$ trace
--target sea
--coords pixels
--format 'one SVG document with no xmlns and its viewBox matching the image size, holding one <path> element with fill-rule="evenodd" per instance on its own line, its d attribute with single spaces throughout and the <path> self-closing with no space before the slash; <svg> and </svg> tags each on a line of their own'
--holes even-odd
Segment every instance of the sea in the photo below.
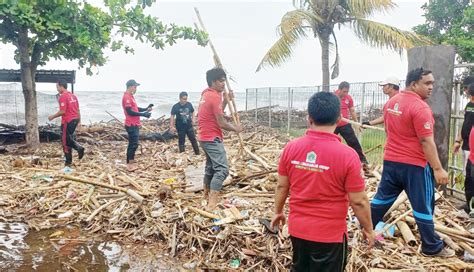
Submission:
<svg viewBox="0 0 474 272">
<path fill-rule="evenodd" d="M 122 101 L 123 91 L 76 91 L 75 93 L 79 101 L 81 113 L 81 120 L 82 124 L 88 124 L 100 122 L 106 122 L 112 120 L 112 115 L 123 122 L 124 116 L 122 105 Z M 25 123 L 24 112 L 24 99 L 21 87 L 15 84 L 0 85 L 0 123 L 12 125 L 22 125 Z M 164 116 L 169 117 L 172 106 L 179 102 L 179 92 L 138 92 L 134 95 L 139 107 L 145 107 L 150 104 L 154 104 L 151 118 L 155 119 Z M 60 118 L 51 122 L 46 117 L 58 111 L 57 91 L 38 91 L 37 94 L 39 125 L 45 125 L 49 123 L 60 124 Z M 235 99 L 237 110 L 245 110 L 246 92 L 240 92 L 235 94 Z M 188 101 L 192 103 L 196 109 L 201 95 L 200 90 L 195 92 L 188 92 Z"/>
</svg>

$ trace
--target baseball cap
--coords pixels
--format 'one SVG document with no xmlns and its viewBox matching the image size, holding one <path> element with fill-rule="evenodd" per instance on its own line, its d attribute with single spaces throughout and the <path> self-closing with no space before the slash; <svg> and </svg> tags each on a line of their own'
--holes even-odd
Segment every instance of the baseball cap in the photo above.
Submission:
<svg viewBox="0 0 474 272">
<path fill-rule="evenodd" d="M 130 80 L 128 80 L 126 84 L 126 86 L 127 88 L 133 86 L 137 86 L 141 85 L 134 80 L 132 79 Z"/>
<path fill-rule="evenodd" d="M 399 86 L 400 84 L 400 80 L 398 78 L 394 77 L 389 77 L 387 78 L 383 81 L 380 83 L 379 82 L 379 86 L 383 86 L 389 84 L 395 85 Z"/>
</svg>

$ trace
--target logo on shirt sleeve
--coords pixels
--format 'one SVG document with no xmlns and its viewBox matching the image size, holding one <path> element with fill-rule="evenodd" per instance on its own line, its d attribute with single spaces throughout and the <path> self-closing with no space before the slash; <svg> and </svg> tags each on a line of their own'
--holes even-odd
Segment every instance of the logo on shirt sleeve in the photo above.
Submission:
<svg viewBox="0 0 474 272">
<path fill-rule="evenodd" d="M 426 122 L 424 125 L 424 128 L 428 130 L 432 129 L 431 128 L 431 123 L 430 122 Z"/>
<path fill-rule="evenodd" d="M 64 102 L 61 102 L 60 106 L 61 104 L 61 107 L 64 107 L 65 106 Z"/>
</svg>

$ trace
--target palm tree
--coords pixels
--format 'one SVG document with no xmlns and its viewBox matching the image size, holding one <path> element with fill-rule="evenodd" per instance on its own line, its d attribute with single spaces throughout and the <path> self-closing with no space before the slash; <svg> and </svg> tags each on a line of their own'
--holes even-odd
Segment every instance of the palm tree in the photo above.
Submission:
<svg viewBox="0 0 474 272">
<path fill-rule="evenodd" d="M 339 56 L 337 40 L 334 30 L 335 26 L 349 26 L 359 39 L 373 47 L 386 48 L 396 51 L 401 54 L 403 50 L 416 46 L 430 44 L 429 40 L 412 32 L 404 31 L 392 26 L 366 19 L 376 12 L 384 12 L 388 11 L 397 5 L 390 0 L 292 0 L 296 10 L 287 12 L 282 18 L 278 28 L 280 37 L 265 55 L 257 68 L 257 73 L 264 65 L 279 66 L 291 57 L 293 48 L 297 41 L 312 34 L 319 39 L 322 52 L 321 58 L 323 81 L 323 91 L 329 91 L 329 54 L 330 48 L 335 50 L 335 60 L 331 67 L 331 79 L 337 78 L 339 71 Z M 331 42 L 331 36 L 334 42 Z"/>
</svg>

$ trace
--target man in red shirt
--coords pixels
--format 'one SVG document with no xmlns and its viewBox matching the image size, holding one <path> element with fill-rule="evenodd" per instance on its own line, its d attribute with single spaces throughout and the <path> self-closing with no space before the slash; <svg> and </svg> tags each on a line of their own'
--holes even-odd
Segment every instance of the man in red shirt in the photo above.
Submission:
<svg viewBox="0 0 474 272">
<path fill-rule="evenodd" d="M 405 191 L 413 209 L 413 215 L 418 226 L 422 242 L 421 252 L 426 256 L 445 257 L 454 256 L 454 251 L 444 247 L 444 243 L 435 232 L 433 223 L 434 205 L 434 194 L 435 188 L 432 175 L 434 170 L 434 178 L 438 184 L 448 184 L 448 173 L 443 169 L 439 159 L 433 134 L 434 121 L 432 112 L 428 104 L 424 101 L 430 97 L 433 88 L 434 78 L 431 72 L 418 67 L 407 74 L 406 83 L 407 89 L 389 100 L 384 107 L 384 118 L 387 135 L 382 176 L 377 192 L 371 203 L 372 222 L 374 226 L 381 220 L 397 198 L 401 191 Z"/>
<path fill-rule="evenodd" d="M 138 169 L 138 166 L 135 161 L 135 152 L 138 147 L 139 135 L 139 129 L 141 125 L 140 116 L 143 116 L 147 118 L 151 117 L 152 103 L 146 108 L 139 108 L 135 100 L 134 95 L 136 92 L 139 85 L 134 79 L 127 81 L 126 86 L 127 88 L 123 96 L 122 101 L 122 106 L 124 111 L 125 117 L 125 128 L 127 132 L 129 141 L 126 154 L 127 168 L 128 171 L 132 172 Z"/>
<path fill-rule="evenodd" d="M 395 77 L 389 77 L 379 84 L 379 86 L 382 86 L 382 90 L 384 94 L 386 94 L 389 98 L 390 99 L 399 93 L 399 87 L 400 81 Z M 383 114 L 382 116 L 373 120 L 362 122 L 363 125 L 370 125 L 372 126 L 385 123 L 384 122 Z"/>
<path fill-rule="evenodd" d="M 339 120 L 334 134 L 340 134 L 347 144 L 356 151 L 362 164 L 363 164 L 364 170 L 367 170 L 367 166 L 368 162 L 363 151 L 358 139 L 352 127 L 349 123 Z M 340 98 L 340 106 L 341 116 L 347 119 L 351 119 L 352 116 L 352 121 L 357 122 L 357 116 L 355 110 L 354 103 L 352 97 L 348 94 L 350 86 L 348 82 L 344 81 L 339 84 L 338 89 L 334 93 Z"/>
<path fill-rule="evenodd" d="M 239 133 L 243 128 L 239 125 L 234 125 L 228 122 L 224 118 L 224 111 L 227 101 L 223 100 L 222 93 L 225 89 L 226 74 L 224 70 L 220 68 L 215 68 L 207 71 L 206 76 L 207 82 L 209 87 L 202 92 L 201 98 L 198 111 L 198 138 L 206 156 L 206 160 L 205 173 L 203 181 L 204 187 L 204 197 L 208 203 L 208 208 L 212 210 L 217 206 L 219 193 L 222 187 L 223 182 L 227 177 L 229 173 L 229 168 L 226 153 L 223 142 L 223 136 L 222 129 Z"/>
<path fill-rule="evenodd" d="M 69 167 L 72 163 L 72 148 L 78 152 L 78 158 L 82 159 L 84 155 L 85 149 L 76 142 L 75 130 L 77 126 L 80 122 L 80 113 L 78 100 L 76 96 L 72 93 L 67 91 L 67 83 L 65 80 L 59 79 L 56 84 L 57 90 L 60 95 L 59 100 L 60 107 L 58 112 L 48 117 L 50 121 L 60 116 L 61 116 L 61 121 L 62 143 L 63 149 L 65 156 L 65 165 Z"/>
<path fill-rule="evenodd" d="M 347 249 L 347 227 L 346 218 L 350 204 L 362 227 L 369 244 L 369 248 L 373 246 L 375 237 L 371 220 L 369 201 L 365 191 L 365 183 L 360 174 L 360 161 L 357 154 L 353 149 L 342 143 L 340 138 L 333 133 L 340 118 L 340 103 L 338 97 L 332 93 L 320 92 L 313 95 L 308 102 L 308 114 L 309 128 L 304 136 L 289 142 L 284 149 L 278 167 L 278 183 L 275 195 L 275 211 L 271 224 L 272 229 L 281 223 L 285 224 L 285 218 L 283 210 L 286 199 L 290 194 L 289 207 L 288 227 L 293 247 L 293 263 L 291 271 L 343 271 L 346 263 Z"/>
</svg>

